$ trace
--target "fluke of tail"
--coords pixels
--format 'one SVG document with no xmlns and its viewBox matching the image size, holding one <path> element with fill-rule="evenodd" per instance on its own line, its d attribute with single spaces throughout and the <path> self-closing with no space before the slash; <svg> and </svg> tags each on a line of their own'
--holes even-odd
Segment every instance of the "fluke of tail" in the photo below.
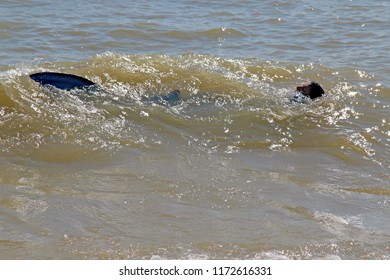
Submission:
<svg viewBox="0 0 390 280">
<path fill-rule="evenodd" d="M 43 86 L 51 86 L 59 89 L 66 90 L 78 89 L 88 87 L 96 84 L 89 80 L 82 77 L 71 74 L 60 73 L 50 72 L 41 72 L 39 73 L 31 74 L 30 77 L 39 84 Z"/>
</svg>

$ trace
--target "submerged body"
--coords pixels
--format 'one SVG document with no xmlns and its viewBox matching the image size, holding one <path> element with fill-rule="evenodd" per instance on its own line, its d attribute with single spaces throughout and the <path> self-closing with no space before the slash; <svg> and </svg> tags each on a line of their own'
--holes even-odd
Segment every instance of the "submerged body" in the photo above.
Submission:
<svg viewBox="0 0 390 280">
<path fill-rule="evenodd" d="M 63 73 L 51 72 L 38 72 L 40 73 L 31 74 L 30 77 L 35 81 L 41 85 L 47 87 L 52 87 L 57 88 L 61 90 L 89 89 L 92 87 L 97 86 L 97 84 L 85 78 L 76 75 Z M 175 102 L 180 100 L 180 90 L 175 90 L 164 96 L 153 96 L 149 98 L 144 99 L 143 101 L 159 102 Z M 89 90 L 87 94 L 91 94 Z"/>
<path fill-rule="evenodd" d="M 31 74 L 30 76 L 33 80 L 37 82 L 43 86 L 49 86 L 57 88 L 63 90 L 68 90 L 88 88 L 97 84 L 85 78 L 76 75 L 70 74 L 51 72 L 41 72 L 39 73 Z M 303 84 L 296 87 L 296 93 L 290 100 L 291 102 L 304 103 L 308 98 L 315 99 L 324 95 L 325 93 L 322 87 L 316 82 L 313 81 L 308 83 Z M 154 96 L 149 98 L 143 101 L 162 102 L 175 102 L 180 100 L 180 90 L 175 90 L 166 95 L 161 97 L 159 96 Z"/>
</svg>

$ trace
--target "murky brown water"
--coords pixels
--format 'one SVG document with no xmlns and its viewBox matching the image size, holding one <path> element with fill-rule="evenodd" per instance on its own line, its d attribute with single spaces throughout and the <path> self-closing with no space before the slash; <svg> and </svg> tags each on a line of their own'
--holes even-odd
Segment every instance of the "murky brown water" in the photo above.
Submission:
<svg viewBox="0 0 390 280">
<path fill-rule="evenodd" d="M 121 1 L 99 4 L 72 2 L 43 1 L 1 1 L 0 38 L 0 247 L 0 259 L 149 259 L 153 254 L 168 259 L 317 259 L 389 259 L 390 235 L 389 109 L 390 105 L 389 22 L 387 1 L 292 1 L 208 1 L 204 2 L 180 1 L 133 2 L 131 6 Z M 83 93 L 44 89 L 29 79 L 28 74 L 44 70 L 72 73 L 86 77 L 100 84 L 101 89 L 88 96 Z M 288 101 L 296 83 L 315 79 L 324 86 L 329 96 L 308 104 L 294 104 Z M 183 99 L 173 104 L 145 102 L 144 97 L 162 95 L 176 89 L 180 89 Z"/>
</svg>

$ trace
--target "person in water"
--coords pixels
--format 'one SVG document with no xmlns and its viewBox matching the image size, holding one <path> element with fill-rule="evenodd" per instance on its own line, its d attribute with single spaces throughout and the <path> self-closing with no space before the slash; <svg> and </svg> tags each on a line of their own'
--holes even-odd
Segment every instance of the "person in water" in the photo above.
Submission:
<svg viewBox="0 0 390 280">
<path fill-rule="evenodd" d="M 291 101 L 300 102 L 304 102 L 305 99 L 309 98 L 312 100 L 322 96 L 325 95 L 325 92 L 319 83 L 313 81 L 311 82 L 305 83 L 297 86 L 296 89 L 296 93 L 291 100 Z"/>
<path fill-rule="evenodd" d="M 29 75 L 31 78 L 43 86 L 53 86 L 60 89 L 66 90 L 70 90 L 80 88 L 85 88 L 96 85 L 95 83 L 82 77 L 70 74 L 59 73 L 51 72 L 42 72 Z M 291 101 L 296 102 L 303 103 L 309 98 L 312 100 L 322 96 L 326 93 L 321 86 L 316 82 L 310 82 L 296 86 L 296 93 L 291 99 Z M 154 97 L 150 98 L 150 101 L 176 101 L 180 99 L 180 91 L 176 90 L 163 97 Z"/>
</svg>

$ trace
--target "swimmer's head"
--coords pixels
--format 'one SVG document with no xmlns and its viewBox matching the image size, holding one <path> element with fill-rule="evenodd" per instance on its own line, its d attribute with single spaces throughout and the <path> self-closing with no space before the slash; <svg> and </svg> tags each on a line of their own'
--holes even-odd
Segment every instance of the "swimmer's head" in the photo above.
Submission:
<svg viewBox="0 0 390 280">
<path fill-rule="evenodd" d="M 316 82 L 311 82 L 300 85 L 299 84 L 296 88 L 296 90 L 305 96 L 312 98 L 310 99 L 316 99 L 314 98 L 320 97 L 325 94 L 325 92 L 321 86 Z"/>
</svg>

